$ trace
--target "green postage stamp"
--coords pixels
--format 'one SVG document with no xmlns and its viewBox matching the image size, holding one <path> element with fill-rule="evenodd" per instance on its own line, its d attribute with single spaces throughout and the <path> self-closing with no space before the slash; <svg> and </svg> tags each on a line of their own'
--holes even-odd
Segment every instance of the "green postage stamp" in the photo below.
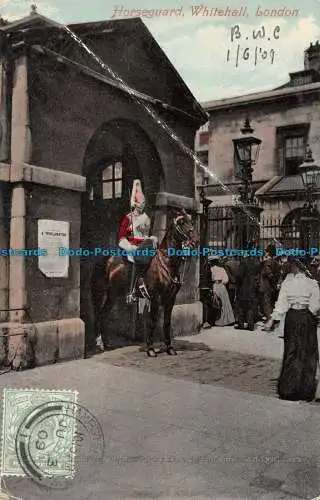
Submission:
<svg viewBox="0 0 320 500">
<path fill-rule="evenodd" d="M 42 477 L 51 476 L 71 478 L 74 474 L 77 399 L 78 391 L 64 390 L 22 389 L 8 388 L 3 391 L 2 411 L 1 476 L 26 476 L 26 470 L 30 470 Z"/>
</svg>

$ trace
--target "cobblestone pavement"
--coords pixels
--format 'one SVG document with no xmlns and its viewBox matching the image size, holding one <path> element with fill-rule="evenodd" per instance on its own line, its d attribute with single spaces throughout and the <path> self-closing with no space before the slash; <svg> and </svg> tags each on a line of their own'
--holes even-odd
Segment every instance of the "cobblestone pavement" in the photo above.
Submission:
<svg viewBox="0 0 320 500">
<path fill-rule="evenodd" d="M 177 379 L 186 379 L 203 384 L 218 385 L 232 389 L 268 396 L 276 397 L 276 384 L 281 368 L 281 361 L 249 354 L 242 354 L 230 351 L 218 350 L 211 350 L 206 344 L 186 341 L 176 340 L 175 345 L 179 355 L 172 357 L 163 352 L 156 358 L 148 358 L 142 348 L 135 346 L 126 347 L 107 352 L 97 356 L 97 361 L 123 367 L 129 367 L 173 377 Z"/>
</svg>

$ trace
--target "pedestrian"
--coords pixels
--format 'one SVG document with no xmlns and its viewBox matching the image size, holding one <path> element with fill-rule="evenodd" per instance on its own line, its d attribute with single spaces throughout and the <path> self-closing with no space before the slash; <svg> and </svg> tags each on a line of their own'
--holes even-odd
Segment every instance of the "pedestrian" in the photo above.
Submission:
<svg viewBox="0 0 320 500">
<path fill-rule="evenodd" d="M 260 282 L 261 264 L 258 258 L 254 257 L 244 257 L 242 265 L 242 276 L 237 291 L 237 317 L 238 323 L 235 327 L 236 329 L 254 331 L 256 323 L 258 319 L 259 297 L 259 288 Z M 245 329 L 245 324 L 247 325 Z"/>
<path fill-rule="evenodd" d="M 220 258 L 217 256 L 212 256 L 210 259 L 211 269 L 211 273 L 213 285 L 213 292 L 220 298 L 221 302 L 221 314 L 219 319 L 215 323 L 216 326 L 226 326 L 234 324 L 235 320 L 234 315 L 229 296 L 226 286 L 229 280 L 228 275 L 226 271 L 223 267 Z"/>
<path fill-rule="evenodd" d="M 320 257 L 318 256 L 313 258 L 310 264 L 310 266 L 309 268 L 312 276 L 319 284 L 320 282 Z"/>
<path fill-rule="evenodd" d="M 278 290 L 277 285 L 279 281 L 280 277 L 280 266 L 276 259 L 276 247 L 271 244 L 266 249 L 264 259 L 262 266 L 260 278 L 260 308 L 262 315 L 267 321 L 269 320 L 275 305 L 278 295 Z"/>
<path fill-rule="evenodd" d="M 281 286 L 278 299 L 268 325 L 264 328 L 268 331 L 271 330 L 276 322 L 280 321 L 282 316 L 285 315 L 284 330 L 284 350 L 281 373 L 278 382 L 278 394 L 281 399 L 296 401 L 312 401 L 315 397 L 317 386 L 316 375 L 319 359 L 317 333 L 317 315 L 320 309 L 320 293 L 318 283 L 309 277 L 304 263 L 298 260 L 290 260 L 290 271 Z"/>
<path fill-rule="evenodd" d="M 203 275 L 203 280 L 200 292 L 200 299 L 203 304 L 203 321 L 202 328 L 206 329 L 215 326 L 216 321 L 221 318 L 221 301 L 217 294 L 213 292 L 213 285 L 212 280 L 211 269 L 208 258 L 206 259 L 204 264 Z"/>
<path fill-rule="evenodd" d="M 239 261 L 234 257 L 229 258 L 227 257 L 222 259 L 223 267 L 227 273 L 228 277 L 227 291 L 228 291 L 231 304 L 234 313 L 235 313 L 234 306 L 235 308 L 236 294 L 237 284 L 237 280 L 239 273 L 239 267 L 240 269 Z"/>
</svg>

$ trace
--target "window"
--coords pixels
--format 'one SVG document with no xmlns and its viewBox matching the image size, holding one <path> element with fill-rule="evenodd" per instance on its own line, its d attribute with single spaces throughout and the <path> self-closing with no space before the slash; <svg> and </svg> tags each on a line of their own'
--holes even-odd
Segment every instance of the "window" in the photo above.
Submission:
<svg viewBox="0 0 320 500">
<path fill-rule="evenodd" d="M 297 175 L 299 166 L 303 163 L 307 143 L 309 126 L 306 125 L 298 127 L 290 127 L 281 129 L 277 131 L 278 152 L 279 160 L 280 174 L 288 176 L 293 175 Z"/>
<path fill-rule="evenodd" d="M 202 162 L 201 163 L 205 165 L 206 166 L 208 166 L 208 151 L 198 151 L 197 154 L 198 159 Z"/>
<path fill-rule="evenodd" d="M 286 215 L 281 225 L 281 237 L 282 243 L 286 247 L 290 248 L 294 248 L 299 247 L 300 240 L 301 236 L 301 209 L 294 209 Z"/>
<path fill-rule="evenodd" d="M 102 171 L 102 199 L 107 200 L 118 198 L 121 198 L 122 194 L 122 162 L 116 162 L 109 165 Z"/>
<path fill-rule="evenodd" d="M 298 169 L 299 165 L 303 162 L 305 151 L 306 143 L 304 135 L 302 135 L 291 137 L 285 139 L 284 152 L 285 171 L 285 175 L 295 175 L 298 173 Z"/>
<path fill-rule="evenodd" d="M 123 171 L 123 166 L 121 161 L 115 161 L 117 162 L 107 164 L 105 163 L 99 165 L 95 169 L 97 173 L 90 181 L 90 185 L 88 194 L 90 201 L 97 200 L 108 200 L 119 199 L 122 197 L 123 181 L 122 177 Z"/>
<path fill-rule="evenodd" d="M 205 132 L 200 132 L 199 137 L 199 145 L 202 146 L 207 145 L 209 142 L 209 132 L 207 131 L 203 131 Z"/>
<path fill-rule="evenodd" d="M 238 161 L 236 153 L 234 151 L 233 156 L 234 170 L 234 174 L 236 179 L 241 179 L 242 181 L 242 167 Z"/>
</svg>

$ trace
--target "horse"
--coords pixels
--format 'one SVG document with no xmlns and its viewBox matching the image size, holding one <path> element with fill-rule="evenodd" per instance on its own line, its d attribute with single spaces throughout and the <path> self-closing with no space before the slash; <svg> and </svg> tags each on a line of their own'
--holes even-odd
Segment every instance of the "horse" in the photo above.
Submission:
<svg viewBox="0 0 320 500">
<path fill-rule="evenodd" d="M 149 296 L 150 310 L 150 322 L 148 326 L 146 335 L 147 353 L 148 357 L 156 357 L 157 354 L 153 346 L 154 342 L 154 331 L 157 324 L 159 309 L 161 305 L 164 311 L 163 334 L 167 355 L 177 355 L 172 343 L 171 324 L 172 311 L 178 293 L 182 284 L 180 277 L 181 264 L 186 260 L 184 248 L 193 249 L 197 247 L 195 231 L 191 216 L 183 210 L 175 212 L 162 241 L 154 257 L 150 259 L 147 268 L 142 272 L 143 280 Z M 102 329 L 118 297 L 128 294 L 128 267 L 123 257 L 114 256 L 101 258 L 93 270 L 91 281 L 91 295 L 94 311 L 94 329 L 97 346 L 101 337 L 103 344 L 102 349 L 108 348 L 108 340 Z M 174 252 L 167 252 L 170 247 Z"/>
</svg>

